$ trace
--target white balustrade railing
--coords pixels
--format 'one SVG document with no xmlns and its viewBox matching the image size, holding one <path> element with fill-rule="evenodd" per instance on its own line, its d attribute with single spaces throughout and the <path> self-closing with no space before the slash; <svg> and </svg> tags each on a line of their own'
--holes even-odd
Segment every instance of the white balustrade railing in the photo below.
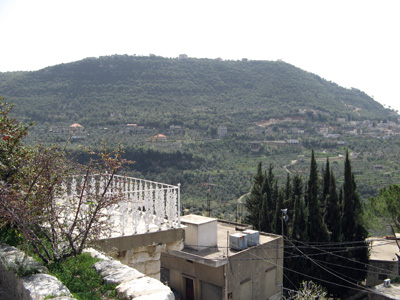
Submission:
<svg viewBox="0 0 400 300">
<path fill-rule="evenodd" d="M 180 227 L 180 183 L 176 186 L 130 177 L 115 175 L 106 190 L 106 197 L 116 196 L 120 198 L 119 202 L 113 205 L 107 209 L 106 214 L 110 217 L 113 227 L 119 227 L 119 233 L 123 235 L 131 233 L 137 233 L 139 224 L 144 224 L 145 230 L 149 231 L 150 227 L 160 230 L 163 228 L 175 228 Z M 77 198 L 83 194 L 83 197 L 103 193 L 111 175 L 105 175 L 89 175 L 87 179 L 83 175 L 72 176 L 66 181 L 61 184 L 61 189 L 63 194 L 62 198 L 67 199 Z M 81 210 L 85 211 L 85 205 L 83 205 Z M 86 188 L 82 191 L 84 184 Z"/>
</svg>

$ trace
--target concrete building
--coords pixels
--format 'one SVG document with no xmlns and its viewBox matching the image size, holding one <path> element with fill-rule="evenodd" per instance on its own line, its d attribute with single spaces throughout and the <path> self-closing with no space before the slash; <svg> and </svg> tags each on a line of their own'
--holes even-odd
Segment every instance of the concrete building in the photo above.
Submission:
<svg viewBox="0 0 400 300">
<path fill-rule="evenodd" d="M 256 152 L 258 152 L 261 148 L 261 143 L 257 141 L 252 141 L 254 142 L 250 142 L 250 147 L 251 151 Z"/>
<path fill-rule="evenodd" d="M 167 137 L 165 135 L 161 134 L 158 134 L 156 135 L 150 139 L 153 142 L 167 142 Z"/>
<path fill-rule="evenodd" d="M 226 126 L 219 126 L 217 130 L 218 136 L 220 138 L 221 138 L 227 135 L 228 130 Z"/>
<path fill-rule="evenodd" d="M 243 225 L 195 215 L 189 215 L 181 218 L 185 233 L 184 249 L 180 250 L 167 250 L 161 254 L 161 262 L 163 278 L 176 290 L 182 295 L 182 299 L 192 300 L 211 299 L 247 299 L 281 299 L 281 294 L 283 274 L 283 240 L 281 236 L 249 230 Z"/>
<path fill-rule="evenodd" d="M 369 265 L 367 277 L 367 286 L 374 286 L 379 285 L 383 283 L 385 279 L 392 279 L 400 275 L 400 266 L 399 262 L 400 252 L 396 240 L 392 239 L 380 238 L 371 238 L 367 240 L 371 243 L 371 248 L 369 261 Z"/>
</svg>

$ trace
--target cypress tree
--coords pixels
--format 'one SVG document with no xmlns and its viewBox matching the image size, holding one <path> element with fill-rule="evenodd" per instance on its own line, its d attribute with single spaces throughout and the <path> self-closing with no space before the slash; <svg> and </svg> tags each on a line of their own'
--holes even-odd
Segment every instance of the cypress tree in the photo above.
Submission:
<svg viewBox="0 0 400 300">
<path fill-rule="evenodd" d="M 309 241 L 313 242 L 322 241 L 328 241 L 329 237 L 327 229 L 323 219 L 323 213 L 321 207 L 321 202 L 319 198 L 319 184 L 317 165 L 314 154 L 314 150 L 312 152 L 310 169 L 310 173 L 306 191 L 306 205 L 308 209 L 308 214 L 307 227 L 308 237 Z"/>
<path fill-rule="evenodd" d="M 326 208 L 325 222 L 330 233 L 330 240 L 333 242 L 340 242 L 342 234 L 341 225 L 341 211 L 338 194 L 337 193 L 336 182 L 334 174 L 331 172 L 330 178 L 329 195 L 325 198 L 327 199 Z"/>
<path fill-rule="evenodd" d="M 305 242 L 308 238 L 307 237 L 307 212 L 303 198 L 303 191 L 302 193 L 303 185 L 302 180 L 300 176 L 296 175 L 293 180 L 293 195 L 292 197 L 294 204 L 292 227 L 290 235 L 291 239 Z"/>
<path fill-rule="evenodd" d="M 287 208 L 289 213 L 293 213 L 294 203 L 293 201 L 292 203 L 292 187 L 290 175 L 288 172 L 287 176 L 285 189 L 284 198 L 284 202 L 283 204 L 284 208 Z"/>
<path fill-rule="evenodd" d="M 368 232 L 363 221 L 363 209 L 354 176 L 352 172 L 351 167 L 348 149 L 346 155 L 344 171 L 343 196 L 342 201 L 342 224 L 343 242 L 348 242 L 348 244 L 343 245 L 349 250 L 342 256 L 346 256 L 349 260 L 346 261 L 346 266 L 350 268 L 345 271 L 347 276 L 353 278 L 355 282 L 363 281 L 366 277 L 366 272 L 369 254 L 368 251 L 368 244 L 365 242 Z M 365 264 L 364 265 L 350 261 L 354 260 Z M 358 242 L 355 247 L 354 242 Z"/>
<path fill-rule="evenodd" d="M 326 205 L 327 205 L 326 201 L 329 194 L 331 181 L 331 173 L 329 161 L 329 158 L 327 158 L 323 177 L 323 182 L 322 201 L 322 207 L 323 207 L 325 211 L 327 207 Z"/>
<path fill-rule="evenodd" d="M 275 220 L 274 233 L 279 234 L 279 235 L 282 234 L 282 210 L 284 207 L 283 208 L 284 198 L 284 191 L 280 190 L 279 189 L 278 196 L 275 212 Z M 283 222 L 284 224 L 284 235 L 288 235 L 287 230 L 286 222 Z"/>
<path fill-rule="evenodd" d="M 267 198 L 267 194 L 265 193 L 263 193 L 261 200 L 261 208 L 259 211 L 259 223 L 257 229 L 264 232 L 271 232 L 271 222 L 269 216 L 270 216 Z"/>
<path fill-rule="evenodd" d="M 307 209 L 305 206 L 303 195 L 303 185 L 301 177 L 299 175 L 295 175 L 293 179 L 293 191 L 292 198 L 294 205 L 290 234 L 290 241 L 285 241 L 286 250 L 285 251 L 285 263 L 289 268 L 302 273 L 307 272 L 309 266 L 307 260 L 303 258 L 303 254 L 295 247 L 301 247 L 303 242 L 308 241 L 307 232 Z M 290 286 L 294 283 L 298 287 L 304 278 L 304 277 L 297 273 L 289 270 L 285 270 L 284 282 L 286 286 Z"/>
<path fill-rule="evenodd" d="M 280 189 L 278 186 L 278 181 L 276 180 L 274 180 L 273 184 L 271 201 L 270 204 L 270 214 L 271 228 L 271 232 L 279 233 L 280 234 L 277 230 L 275 225 L 278 218 L 280 221 L 280 216 L 275 214 L 276 208 L 276 207 L 278 204 L 279 199 L 280 195 Z M 281 206 L 283 207 L 283 193 L 282 196 L 282 202 Z"/>
<path fill-rule="evenodd" d="M 258 228 L 259 224 L 260 224 L 260 220 L 259 220 L 262 203 L 263 185 L 266 177 L 262 170 L 262 161 L 257 166 L 257 171 L 254 177 L 254 182 L 251 191 L 250 195 L 245 203 L 245 207 L 248 213 L 248 214 L 245 218 L 245 222 L 253 226 L 253 228 Z"/>
</svg>

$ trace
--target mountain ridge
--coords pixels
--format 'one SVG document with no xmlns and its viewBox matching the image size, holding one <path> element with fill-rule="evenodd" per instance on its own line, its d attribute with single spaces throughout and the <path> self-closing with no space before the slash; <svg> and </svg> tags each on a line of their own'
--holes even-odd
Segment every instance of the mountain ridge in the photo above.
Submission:
<svg viewBox="0 0 400 300">
<path fill-rule="evenodd" d="M 343 88 L 318 76 L 281 61 L 226 61 L 207 59 L 173 59 L 154 56 L 146 57 L 116 55 L 97 58 L 88 58 L 75 62 L 48 67 L 37 71 L 23 72 L 0 73 L 0 95 L 5 96 L 8 101 L 16 104 L 15 113 L 28 121 L 56 123 L 67 123 L 71 121 L 96 125 L 110 125 L 116 122 L 125 123 L 136 122 L 151 126 L 185 125 L 189 128 L 199 126 L 204 130 L 209 127 L 201 120 L 208 117 L 203 114 L 217 114 L 220 123 L 240 128 L 268 118 L 299 115 L 299 109 L 319 111 L 330 115 L 332 120 L 338 117 L 354 118 L 389 118 L 390 114 L 383 106 L 359 90 Z M 238 126 L 233 125 L 232 115 L 240 118 Z M 161 120 L 158 124 L 149 117 Z M 199 115 L 198 108 L 204 111 Z"/>
</svg>

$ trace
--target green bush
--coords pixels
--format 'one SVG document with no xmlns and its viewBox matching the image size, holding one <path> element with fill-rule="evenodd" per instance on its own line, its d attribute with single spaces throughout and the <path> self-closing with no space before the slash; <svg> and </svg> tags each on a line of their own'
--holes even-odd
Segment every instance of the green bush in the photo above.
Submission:
<svg viewBox="0 0 400 300">
<path fill-rule="evenodd" d="M 99 259 L 94 258 L 87 254 L 86 252 L 75 257 L 71 257 L 59 263 L 53 263 L 49 265 L 49 269 L 52 275 L 56 276 L 70 291 L 77 300 L 82 300 L 117 299 L 115 293 L 115 285 L 104 284 L 101 276 L 94 270 L 93 266 Z"/>
</svg>

